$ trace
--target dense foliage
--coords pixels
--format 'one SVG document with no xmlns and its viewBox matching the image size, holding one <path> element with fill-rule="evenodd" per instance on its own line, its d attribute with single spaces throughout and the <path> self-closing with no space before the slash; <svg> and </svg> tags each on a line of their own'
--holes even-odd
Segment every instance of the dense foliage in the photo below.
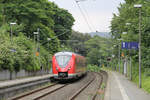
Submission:
<svg viewBox="0 0 150 100">
<path fill-rule="evenodd" d="M 112 45 L 111 39 L 101 37 L 97 36 L 94 36 L 94 37 L 87 41 L 86 41 L 85 45 L 86 43 L 87 53 L 88 51 L 87 56 L 87 62 L 90 64 L 102 66 L 102 65 L 106 65 L 107 63 L 107 58 L 112 56 L 110 55 L 112 54 L 110 50 L 111 50 L 110 46 Z"/>
<path fill-rule="evenodd" d="M 71 47 L 72 51 L 77 52 L 75 53 L 82 54 L 83 56 L 87 56 L 87 51 L 85 42 L 89 40 L 90 38 L 91 40 L 91 36 L 89 34 L 77 32 L 73 31 L 70 37 L 70 41 L 67 41 L 69 42 L 65 44 L 68 44 L 69 47 Z"/>
<path fill-rule="evenodd" d="M 0 54 L 0 69 L 8 69 L 11 71 L 19 71 L 20 69 L 24 69 L 30 71 L 40 70 L 42 68 L 47 68 L 47 65 L 49 60 L 53 54 L 54 53 L 60 50 L 60 48 L 61 42 L 58 40 L 65 40 L 69 39 L 70 36 L 72 31 L 71 27 L 72 27 L 74 20 L 72 16 L 67 10 L 60 8 L 55 4 L 54 3 L 47 0 L 1 0 L 0 3 Z M 38 31 L 39 32 L 38 36 L 33 34 L 33 33 Z M 39 56 L 36 56 L 36 52 L 39 52 Z M 17 24 L 15 25 L 11 25 L 12 22 Z M 12 31 L 13 36 L 9 35 Z M 49 41 L 46 39 L 50 38 L 51 40 Z M 38 42 L 38 46 L 37 48 L 37 44 Z M 39 41 L 38 39 L 39 36 Z"/>
<path fill-rule="evenodd" d="M 150 39 L 150 16 L 150 2 L 147 0 L 125 0 L 125 3 L 119 5 L 121 6 L 118 8 L 119 12 L 119 14 L 114 14 L 113 21 L 112 19 L 111 26 L 111 31 L 115 41 L 118 39 L 122 38 L 124 42 L 125 41 L 133 41 L 138 42 L 139 30 L 139 11 L 141 9 L 142 17 L 141 21 L 142 23 L 141 27 L 142 31 L 142 38 L 141 36 L 142 44 L 142 68 L 149 68 L 150 70 L 150 61 L 149 63 L 150 55 L 150 43 L 149 45 Z M 134 62 L 138 62 L 138 50 L 136 51 L 131 51 L 131 55 L 134 60 Z M 134 4 L 142 4 L 142 8 L 138 8 L 134 8 Z M 127 55 L 129 56 L 129 51 L 124 51 L 126 54 Z M 123 34 L 123 32 L 127 32 L 127 34 Z"/>
<path fill-rule="evenodd" d="M 87 67 L 87 71 L 98 72 L 102 71 L 100 70 L 102 69 L 98 66 L 94 65 L 88 65 Z"/>
<path fill-rule="evenodd" d="M 122 41 L 133 42 L 131 41 L 138 42 L 139 42 L 139 23 L 141 19 L 141 21 L 141 60 L 142 78 L 142 88 L 148 92 L 150 92 L 150 80 L 149 82 L 150 76 L 150 60 L 149 62 L 150 56 L 150 16 L 150 4 L 149 0 L 125 0 L 125 3 L 119 5 L 121 6 L 118 8 L 119 13 L 114 15 L 113 19 L 111 23 L 111 31 L 114 41 L 115 45 L 120 45 L 120 41 L 116 41 L 119 39 L 122 39 Z M 134 82 L 139 83 L 139 63 L 138 59 L 139 55 L 139 50 L 121 50 L 121 51 L 125 56 L 121 58 L 124 59 L 124 58 L 129 59 L 129 57 L 131 57 L 132 71 L 132 78 Z M 116 46 L 113 51 L 115 55 L 117 55 L 118 49 L 119 46 Z M 135 8 L 134 5 L 136 4 L 140 4 L 143 6 L 140 8 Z M 121 73 L 123 70 L 123 61 L 121 61 Z M 128 73 L 127 71 L 128 76 L 130 76 L 129 72 L 131 72 L 130 68 L 128 68 Z M 113 62 L 117 62 L 117 58 L 118 60 L 117 56 L 113 61 Z M 139 16 L 141 11 L 141 18 Z M 128 34 L 122 34 L 126 32 Z M 116 63 L 115 66 L 117 65 Z"/>
</svg>

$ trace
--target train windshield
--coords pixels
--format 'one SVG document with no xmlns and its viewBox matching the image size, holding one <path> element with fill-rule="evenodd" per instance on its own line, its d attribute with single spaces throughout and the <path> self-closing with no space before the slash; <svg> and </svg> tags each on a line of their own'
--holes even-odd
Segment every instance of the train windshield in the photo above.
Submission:
<svg viewBox="0 0 150 100">
<path fill-rule="evenodd" d="M 71 57 L 70 55 L 58 55 L 60 56 L 56 56 L 56 58 L 57 62 L 60 67 L 66 67 Z"/>
</svg>

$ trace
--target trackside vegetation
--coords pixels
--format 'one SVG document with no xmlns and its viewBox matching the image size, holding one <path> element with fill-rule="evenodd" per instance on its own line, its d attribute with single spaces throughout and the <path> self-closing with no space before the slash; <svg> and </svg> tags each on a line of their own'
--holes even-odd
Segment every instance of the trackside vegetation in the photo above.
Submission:
<svg viewBox="0 0 150 100">
<path fill-rule="evenodd" d="M 150 93 L 150 53 L 150 13 L 150 2 L 147 0 L 124 0 L 125 2 L 119 5 L 118 9 L 119 13 L 118 14 L 114 14 L 113 18 L 111 22 L 111 31 L 114 43 L 116 43 L 112 45 L 116 45 L 113 51 L 116 56 L 118 55 L 118 48 L 121 43 L 120 42 L 122 41 L 127 42 L 139 42 L 139 9 L 134 7 L 135 4 L 141 4 L 142 6 L 142 8 L 140 8 L 142 13 L 141 16 L 141 28 L 142 32 L 141 39 L 142 40 L 141 43 L 142 59 L 141 57 L 142 62 L 141 66 L 142 70 L 142 88 L 148 92 Z M 139 55 L 138 54 L 138 50 L 121 50 L 121 55 L 123 52 L 124 56 L 124 57 L 120 58 L 122 59 L 121 64 L 121 74 L 123 70 L 123 62 L 122 64 L 123 59 L 127 58 L 129 63 L 130 59 L 129 60 L 130 56 L 132 60 L 132 81 L 138 84 L 139 74 L 138 59 Z M 114 67 L 111 69 L 115 69 L 116 66 L 118 71 L 119 67 L 119 64 L 114 60 L 119 58 L 115 57 L 113 61 L 113 63 L 115 63 Z M 126 76 L 130 77 L 130 69 L 128 66 L 128 75 Z M 127 34 L 122 34 L 125 33 Z M 118 41 L 119 39 L 120 41 Z M 129 67 L 129 64 L 128 65 Z"/>
<path fill-rule="evenodd" d="M 88 65 L 87 67 L 87 71 L 98 72 L 100 72 L 101 68 L 96 65 Z"/>
<path fill-rule="evenodd" d="M 11 72 L 15 71 L 16 72 L 21 71 L 19 70 L 23 69 L 27 71 L 37 71 L 43 69 L 49 69 L 51 64 L 47 64 L 50 63 L 51 58 L 54 53 L 60 51 L 62 43 L 61 44 L 60 40 L 68 40 L 72 32 L 72 27 L 74 20 L 72 16 L 67 10 L 60 8 L 54 3 L 47 0 L 1 0 L 0 3 L 0 70 L 8 70 Z M 35 35 L 34 32 L 38 32 L 38 35 Z M 15 24 L 10 24 L 12 23 L 17 23 Z M 50 38 L 49 42 L 48 38 Z"/>
</svg>

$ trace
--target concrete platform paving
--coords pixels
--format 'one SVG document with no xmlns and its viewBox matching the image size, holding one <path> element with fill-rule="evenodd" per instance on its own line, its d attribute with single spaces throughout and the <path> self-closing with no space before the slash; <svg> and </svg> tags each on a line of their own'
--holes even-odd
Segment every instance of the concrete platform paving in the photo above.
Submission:
<svg viewBox="0 0 150 100">
<path fill-rule="evenodd" d="M 14 85 L 26 83 L 39 80 L 48 78 L 52 77 L 52 74 L 46 74 L 48 75 L 44 75 L 32 77 L 20 79 L 10 80 L 2 82 L 0 82 L 0 90 L 2 88 L 9 87 Z"/>
<path fill-rule="evenodd" d="M 136 86 L 135 84 L 130 81 L 124 76 L 117 72 L 108 72 L 108 79 L 107 86 L 105 94 L 104 100 L 150 100 L 150 94 L 149 94 L 145 92 L 141 89 Z"/>
</svg>

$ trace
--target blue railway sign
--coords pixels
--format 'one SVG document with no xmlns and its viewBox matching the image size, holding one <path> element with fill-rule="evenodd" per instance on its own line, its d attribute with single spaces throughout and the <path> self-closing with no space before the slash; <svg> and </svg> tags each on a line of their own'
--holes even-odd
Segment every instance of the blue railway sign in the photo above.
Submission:
<svg viewBox="0 0 150 100">
<path fill-rule="evenodd" d="M 133 49 L 137 50 L 139 47 L 139 43 L 137 42 L 122 42 L 121 47 L 123 49 Z"/>
<path fill-rule="evenodd" d="M 122 42 L 121 44 L 121 48 L 124 49 L 128 49 L 128 42 Z"/>
<path fill-rule="evenodd" d="M 11 52 L 16 52 L 16 50 L 14 49 L 10 49 Z"/>
<path fill-rule="evenodd" d="M 130 49 L 138 49 L 139 47 L 139 43 L 137 42 L 130 42 Z"/>
</svg>

